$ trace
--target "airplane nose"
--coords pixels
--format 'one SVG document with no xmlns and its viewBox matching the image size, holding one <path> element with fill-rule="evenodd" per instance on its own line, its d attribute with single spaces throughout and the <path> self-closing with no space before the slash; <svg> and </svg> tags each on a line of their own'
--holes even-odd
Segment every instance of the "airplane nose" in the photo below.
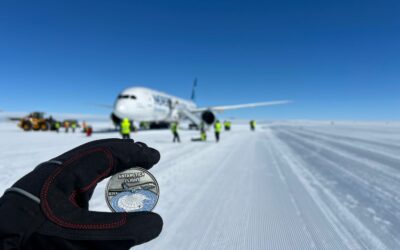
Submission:
<svg viewBox="0 0 400 250">
<path fill-rule="evenodd" d="M 125 100 L 118 100 L 115 105 L 115 109 L 114 113 L 119 117 L 124 118 L 130 118 L 132 115 L 134 109 L 133 104 Z"/>
<path fill-rule="evenodd" d="M 116 105 L 116 109 L 118 112 L 125 113 L 126 113 L 127 109 L 127 105 L 119 101 L 119 103 L 118 101 Z"/>
</svg>

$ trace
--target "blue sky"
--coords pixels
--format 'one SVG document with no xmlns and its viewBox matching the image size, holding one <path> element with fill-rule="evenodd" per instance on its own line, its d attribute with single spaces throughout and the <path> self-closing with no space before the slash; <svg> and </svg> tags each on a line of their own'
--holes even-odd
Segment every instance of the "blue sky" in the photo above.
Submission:
<svg viewBox="0 0 400 250">
<path fill-rule="evenodd" d="M 249 102 L 282 99 L 290 99 L 295 102 L 290 105 L 228 112 L 224 115 L 239 118 L 275 119 L 400 119 L 400 1 L 300 1 L 296 0 L 264 1 L 50 1 L 0 1 L 0 109 L 14 111 L 42 110 L 52 112 L 107 114 L 109 111 L 92 106 L 93 103 L 112 104 L 118 92 L 127 87 L 137 85 L 155 88 L 180 97 L 189 97 L 193 78 L 198 77 L 197 101 L 200 106 L 244 103 Z"/>
</svg>

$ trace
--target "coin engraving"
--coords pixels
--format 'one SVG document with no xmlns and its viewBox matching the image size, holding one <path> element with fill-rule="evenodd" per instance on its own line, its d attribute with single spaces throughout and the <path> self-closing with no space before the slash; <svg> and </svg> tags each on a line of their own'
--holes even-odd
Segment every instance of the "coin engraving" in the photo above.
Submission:
<svg viewBox="0 0 400 250">
<path fill-rule="evenodd" d="M 113 212 L 128 212 L 151 211 L 157 203 L 159 196 L 159 187 L 157 182 L 153 175 L 143 168 L 135 167 L 116 174 L 111 177 L 106 188 L 106 200 L 109 207 Z"/>
</svg>

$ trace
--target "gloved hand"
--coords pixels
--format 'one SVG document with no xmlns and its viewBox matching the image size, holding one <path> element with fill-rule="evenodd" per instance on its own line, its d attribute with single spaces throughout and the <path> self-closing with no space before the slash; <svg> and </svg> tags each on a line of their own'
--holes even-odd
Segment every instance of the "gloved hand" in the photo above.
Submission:
<svg viewBox="0 0 400 250">
<path fill-rule="evenodd" d="M 107 139 L 90 142 L 80 146 L 40 165 L 18 181 L 0 198 L 0 249 L 58 249 L 111 249 L 115 250 L 126 249 L 153 239 L 159 235 L 163 224 L 161 217 L 157 214 L 150 212 L 116 213 L 96 212 L 88 211 L 88 203 L 98 182 L 111 175 L 129 168 L 137 166 L 149 169 L 160 160 L 160 153 L 142 143 L 134 143 L 133 140 Z"/>
</svg>

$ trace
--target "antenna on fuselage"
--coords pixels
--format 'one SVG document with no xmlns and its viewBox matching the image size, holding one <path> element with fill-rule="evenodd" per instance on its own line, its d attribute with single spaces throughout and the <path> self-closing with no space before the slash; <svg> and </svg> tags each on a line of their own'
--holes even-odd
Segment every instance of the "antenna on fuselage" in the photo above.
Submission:
<svg viewBox="0 0 400 250">
<path fill-rule="evenodd" d="M 191 99 L 194 103 L 195 101 L 195 91 L 197 84 L 197 76 L 194 80 L 192 90 Z"/>
</svg>

